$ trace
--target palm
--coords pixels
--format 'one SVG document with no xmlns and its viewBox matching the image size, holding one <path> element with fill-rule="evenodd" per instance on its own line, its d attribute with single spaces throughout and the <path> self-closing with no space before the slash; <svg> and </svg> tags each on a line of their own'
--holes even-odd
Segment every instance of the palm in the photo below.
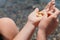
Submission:
<svg viewBox="0 0 60 40">
<path fill-rule="evenodd" d="M 32 22 L 35 26 L 37 26 L 42 17 L 37 17 L 36 14 L 38 14 L 39 10 L 37 7 L 28 17 L 28 21 L 29 19 L 31 23 Z"/>
<path fill-rule="evenodd" d="M 58 22 L 55 18 L 55 20 L 52 20 L 52 21 L 48 26 L 46 30 L 46 34 L 48 35 L 52 33 L 56 28 L 58 24 Z"/>
<path fill-rule="evenodd" d="M 57 22 L 58 19 L 54 19 L 52 20 L 48 18 L 46 22 L 45 23 L 49 20 L 51 20 L 51 23 L 49 23 L 46 30 L 46 34 L 48 34 L 48 35 L 52 33 L 56 28 L 58 24 L 58 20 Z M 46 12 L 48 16 L 48 12 L 52 10 L 53 10 L 53 8 L 55 5 L 55 0 L 52 0 L 52 1 L 48 3 L 46 7 L 44 9 Z M 44 22 L 43 21 L 43 23 L 44 23 Z"/>
</svg>

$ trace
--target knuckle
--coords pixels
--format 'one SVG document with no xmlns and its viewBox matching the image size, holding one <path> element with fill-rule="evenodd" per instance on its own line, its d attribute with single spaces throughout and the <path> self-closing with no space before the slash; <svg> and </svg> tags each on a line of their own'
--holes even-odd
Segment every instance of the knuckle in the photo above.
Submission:
<svg viewBox="0 0 60 40">
<path fill-rule="evenodd" d="M 58 18 L 56 17 L 58 16 L 53 16 L 54 19 Z"/>
</svg>

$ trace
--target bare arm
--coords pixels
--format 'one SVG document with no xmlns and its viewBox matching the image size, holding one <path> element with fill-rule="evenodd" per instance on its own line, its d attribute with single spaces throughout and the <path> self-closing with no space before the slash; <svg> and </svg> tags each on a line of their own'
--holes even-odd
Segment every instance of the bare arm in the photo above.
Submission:
<svg viewBox="0 0 60 40">
<path fill-rule="evenodd" d="M 46 40 L 46 37 L 45 30 L 39 29 L 37 35 L 37 40 Z"/>
<path fill-rule="evenodd" d="M 35 26 L 29 22 L 27 22 L 27 23 L 24 27 L 18 34 L 14 39 L 15 40 L 29 40 L 31 37 L 35 29 Z"/>
<path fill-rule="evenodd" d="M 41 20 L 39 19 L 41 18 L 36 17 L 36 13 L 39 11 L 37 7 L 28 17 L 28 20 L 24 27 L 18 34 L 14 39 L 15 40 L 30 40 L 31 37 L 34 32 L 34 31 L 36 27 L 35 25 L 37 25 L 35 23 Z"/>
<path fill-rule="evenodd" d="M 39 28 L 37 38 L 37 40 L 46 40 L 46 37 L 50 34 L 55 30 L 57 26 L 59 21 L 58 22 L 57 16 L 60 14 L 58 9 L 55 7 L 54 6 L 55 10 L 54 14 L 52 14 L 48 17 L 43 17 L 39 24 Z M 49 11 L 52 13 L 54 12 Z"/>
</svg>

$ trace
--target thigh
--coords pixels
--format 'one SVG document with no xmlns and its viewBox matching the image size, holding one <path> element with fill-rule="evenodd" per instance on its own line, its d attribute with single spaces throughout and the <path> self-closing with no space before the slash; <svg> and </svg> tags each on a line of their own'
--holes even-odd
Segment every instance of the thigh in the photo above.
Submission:
<svg viewBox="0 0 60 40">
<path fill-rule="evenodd" d="M 10 40 L 11 40 L 17 35 L 19 31 L 15 23 L 12 19 L 8 18 L 1 18 L 0 21 L 0 29 L 1 33 L 5 39 Z"/>
</svg>

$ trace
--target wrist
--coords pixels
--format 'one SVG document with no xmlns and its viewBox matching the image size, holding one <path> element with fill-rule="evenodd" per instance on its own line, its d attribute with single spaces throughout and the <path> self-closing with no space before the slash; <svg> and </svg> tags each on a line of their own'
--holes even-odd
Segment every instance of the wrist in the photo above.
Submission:
<svg viewBox="0 0 60 40">
<path fill-rule="evenodd" d="M 31 25 L 35 27 L 33 23 L 31 21 L 27 21 L 27 25 Z"/>
<path fill-rule="evenodd" d="M 39 23 L 38 28 L 42 30 L 46 30 L 47 27 L 46 24 L 42 23 Z"/>
<path fill-rule="evenodd" d="M 39 26 L 37 27 L 41 30 L 45 30 L 44 31 L 46 30 L 45 26 Z"/>
<path fill-rule="evenodd" d="M 36 28 L 38 26 L 39 22 L 33 22 L 28 20 L 27 23 L 34 25 Z"/>
<path fill-rule="evenodd" d="M 38 39 L 45 40 L 46 40 L 46 34 L 45 30 L 43 30 L 39 29 L 38 31 L 38 35 L 37 39 L 40 40 Z"/>
<path fill-rule="evenodd" d="M 47 37 L 46 28 L 45 26 L 40 26 L 38 27 L 39 31 L 40 31 L 44 33 L 45 33 L 46 38 Z"/>
<path fill-rule="evenodd" d="M 46 33 L 46 30 L 40 28 L 37 30 L 45 33 Z"/>
</svg>

